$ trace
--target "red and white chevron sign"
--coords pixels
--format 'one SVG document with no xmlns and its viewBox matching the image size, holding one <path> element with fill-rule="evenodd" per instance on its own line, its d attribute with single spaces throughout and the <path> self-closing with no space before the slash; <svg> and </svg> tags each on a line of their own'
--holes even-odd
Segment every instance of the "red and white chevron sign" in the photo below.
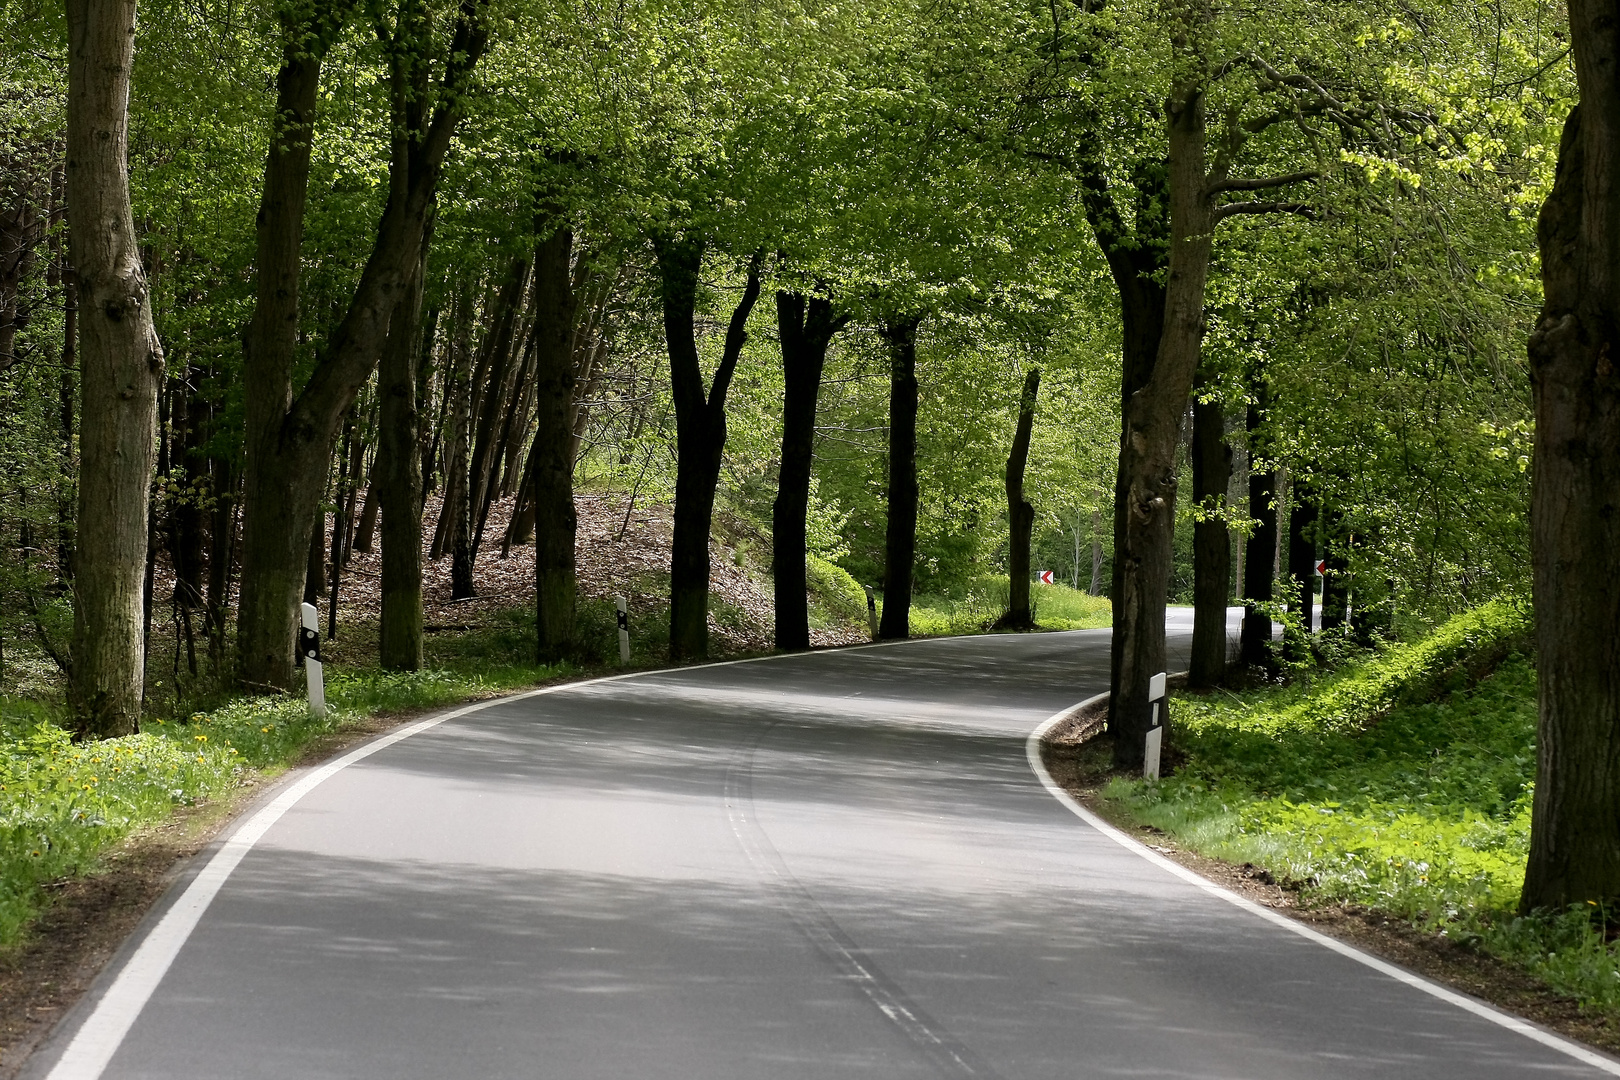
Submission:
<svg viewBox="0 0 1620 1080">
<path fill-rule="evenodd" d="M 1043 570 L 1038 572 L 1038 582 L 1042 584 L 1054 584 L 1054 572 L 1050 570 Z"/>
</svg>

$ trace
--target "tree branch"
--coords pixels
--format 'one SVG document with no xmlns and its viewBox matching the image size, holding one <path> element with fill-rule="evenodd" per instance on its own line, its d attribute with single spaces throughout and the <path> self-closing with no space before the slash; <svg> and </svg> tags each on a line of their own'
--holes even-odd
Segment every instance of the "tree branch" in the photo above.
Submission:
<svg viewBox="0 0 1620 1080">
<path fill-rule="evenodd" d="M 1280 176 L 1255 178 L 1231 178 L 1220 181 L 1211 185 L 1208 194 L 1213 195 L 1233 191 L 1256 191 L 1285 186 L 1319 178 L 1321 174 L 1313 169 Z"/>
<path fill-rule="evenodd" d="M 1301 202 L 1261 201 L 1246 201 L 1226 204 L 1216 207 L 1213 212 L 1213 221 L 1217 222 L 1225 218 L 1237 215 L 1256 215 L 1276 213 L 1287 213 L 1314 219 L 1318 217 L 1318 213 L 1310 204 Z"/>
</svg>

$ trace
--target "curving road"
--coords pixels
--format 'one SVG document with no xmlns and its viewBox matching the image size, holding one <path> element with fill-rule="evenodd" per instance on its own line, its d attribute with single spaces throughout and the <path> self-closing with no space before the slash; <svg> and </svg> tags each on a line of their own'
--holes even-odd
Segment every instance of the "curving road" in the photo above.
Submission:
<svg viewBox="0 0 1620 1080">
<path fill-rule="evenodd" d="M 1396 969 L 1380 970 L 1227 898 L 1071 812 L 1030 769 L 1025 739 L 1045 719 L 1106 686 L 1107 632 L 939 640 L 787 657 L 602 681 L 510 699 L 410 726 L 278 789 L 230 840 L 207 852 L 23 1073 L 36 1078 L 556 1078 L 560 1080 L 793 1080 L 797 1078 L 1061 1078 L 1592 1077 L 1620 1073 L 1615 1063 L 1461 999 L 1450 1001 Z"/>
</svg>

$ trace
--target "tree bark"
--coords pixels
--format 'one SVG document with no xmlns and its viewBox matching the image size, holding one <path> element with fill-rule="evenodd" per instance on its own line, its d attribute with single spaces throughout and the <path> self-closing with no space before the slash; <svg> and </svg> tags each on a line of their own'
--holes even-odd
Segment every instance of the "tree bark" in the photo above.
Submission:
<svg viewBox="0 0 1620 1080">
<path fill-rule="evenodd" d="M 486 342 L 484 359 L 480 366 L 483 376 L 474 382 L 474 391 L 478 396 L 476 426 L 473 437 L 469 485 L 474 526 L 471 548 L 474 558 L 480 546 L 488 508 L 497 485 L 494 472 L 499 460 L 497 443 L 499 426 L 510 406 L 512 362 L 515 352 L 522 349 L 526 336 L 523 325 L 524 297 L 529 285 L 530 263 L 526 257 L 514 260 L 502 284 L 496 303 L 494 323 Z"/>
<path fill-rule="evenodd" d="M 1620 538 L 1620 380 L 1616 365 L 1620 331 L 1620 61 L 1620 23 L 1613 0 L 1571 0 L 1569 11 L 1580 103 L 1565 125 L 1553 191 L 1542 209 L 1538 232 L 1545 301 L 1529 345 L 1536 416 L 1532 512 L 1532 538 L 1539 705 L 1538 766 L 1530 850 L 1520 909 L 1557 908 L 1589 900 L 1610 907 L 1620 896 L 1620 576 L 1614 567 Z"/>
<path fill-rule="evenodd" d="M 570 276 L 573 236 L 569 227 L 559 225 L 535 251 L 534 393 L 536 409 L 536 429 L 527 469 L 528 501 L 534 510 L 537 658 L 543 664 L 564 658 L 575 647 L 577 598 L 576 553 L 577 520 L 573 491 L 574 466 L 572 416 L 576 372 L 574 336 L 577 303 Z"/>
<path fill-rule="evenodd" d="M 722 357 L 707 393 L 699 361 L 695 320 L 698 279 L 705 247 L 704 241 L 687 234 L 678 238 L 660 237 L 655 240 L 663 314 L 677 424 L 677 471 L 671 570 L 670 657 L 677 662 L 707 657 L 710 568 L 709 543 L 713 508 L 727 429 L 725 399 L 746 338 L 745 323 L 760 293 L 760 256 L 751 259 L 743 295 L 730 320 Z"/>
<path fill-rule="evenodd" d="M 296 338 L 299 268 L 320 55 L 339 27 L 340 17 L 320 8 L 311 24 L 288 25 L 258 233 L 258 303 L 248 335 L 244 371 L 247 425 L 243 518 L 243 574 L 238 626 L 239 676 L 246 685 L 291 688 L 298 613 L 299 567 L 324 479 L 317 471 L 328 459 L 339 424 L 380 357 L 395 308 L 421 256 L 443 161 L 464 109 L 470 74 L 488 42 L 482 0 L 462 0 L 447 56 L 439 61 L 441 92 L 430 117 L 426 114 L 428 70 L 435 65 L 425 10 L 404 4 L 391 34 L 379 29 L 389 56 L 393 131 L 388 194 L 372 249 L 345 313 L 303 389 L 294 395 L 291 377 Z"/>
<path fill-rule="evenodd" d="M 878 633 L 879 639 L 904 639 L 909 637 L 909 612 L 912 596 L 919 493 L 916 457 L 916 431 L 918 408 L 918 384 L 916 376 L 916 337 L 923 315 L 917 314 L 887 321 L 880 331 L 888 347 L 890 362 L 889 463 L 885 538 L 884 603 Z"/>
<path fill-rule="evenodd" d="M 823 297 L 779 290 L 776 300 L 784 379 L 783 422 L 778 494 L 772 509 L 772 557 L 774 588 L 775 644 L 780 651 L 810 648 L 809 616 L 806 572 L 808 503 L 813 469 L 816 413 L 826 355 L 832 337 L 848 322 L 848 316 L 835 316 L 831 302 Z"/>
<path fill-rule="evenodd" d="M 1113 598 L 1116 666 L 1110 713 L 1116 768 L 1140 768 L 1151 715 L 1148 695 L 1151 677 L 1165 669 L 1164 617 L 1172 561 L 1177 448 L 1182 421 L 1200 355 L 1204 290 L 1209 264 L 1213 220 L 1205 173 L 1204 65 L 1195 40 L 1203 27 L 1191 23 L 1179 29 L 1173 43 L 1180 70 L 1167 103 L 1170 239 L 1163 328 L 1151 375 L 1127 402 L 1119 466 L 1119 512 L 1125 526 L 1116 540 L 1115 558 L 1117 590 Z"/>
<path fill-rule="evenodd" d="M 1026 375 L 1021 394 L 1015 435 L 1004 473 L 1004 483 L 1008 504 L 1009 528 L 1009 609 L 1002 621 L 1005 626 L 1018 629 L 1033 629 L 1034 621 L 1030 601 L 1031 541 L 1035 512 L 1024 492 L 1024 482 L 1041 371 L 1033 367 Z"/>
<path fill-rule="evenodd" d="M 1318 511 L 1309 483 L 1296 474 L 1291 482 L 1287 565 L 1289 578 L 1289 593 L 1287 600 L 1290 612 L 1294 613 L 1304 635 L 1308 638 L 1314 629 L 1315 569 L 1317 558 L 1316 538 Z"/>
<path fill-rule="evenodd" d="M 422 544 L 423 486 L 418 389 L 418 341 L 426 252 L 426 245 L 391 319 L 388 338 L 379 363 L 378 382 L 379 408 L 377 455 L 364 517 L 376 513 L 381 515 L 381 550 L 379 662 L 386 671 L 416 671 L 422 665 L 424 632 Z M 360 549 L 370 549 L 370 537 L 363 521 Z"/>
<path fill-rule="evenodd" d="M 144 682 L 143 577 L 148 545 L 148 496 L 154 465 L 158 397 L 164 366 L 134 228 L 127 169 L 128 102 L 134 51 L 136 5 L 134 0 L 68 0 L 68 123 L 66 182 L 72 254 L 82 306 L 80 315 L 81 415 L 97 418 L 81 431 L 78 521 L 98 524 L 79 533 L 74 588 L 74 632 L 70 692 L 76 732 L 84 737 L 111 737 L 135 731 L 139 720 Z"/>
<path fill-rule="evenodd" d="M 1194 525 L 1194 624 L 1189 673 L 1189 685 L 1201 689 L 1220 685 L 1224 680 L 1227 663 L 1227 638 L 1226 615 L 1231 582 L 1231 539 L 1226 523 L 1226 497 L 1232 474 L 1232 451 L 1225 437 L 1225 408 L 1217 398 L 1203 400 L 1208 388 L 1201 376 L 1195 389 L 1192 458 L 1193 497 L 1199 515 Z"/>
<path fill-rule="evenodd" d="M 1249 453 L 1249 516 L 1256 522 L 1245 542 L 1244 575 L 1245 614 L 1240 634 L 1240 660 L 1245 667 L 1270 669 L 1274 664 L 1271 649 L 1273 619 L 1270 612 L 1261 608 L 1273 601 L 1273 559 L 1277 544 L 1278 517 L 1275 468 L 1268 462 L 1262 467 L 1264 456 L 1260 442 L 1269 402 L 1267 387 L 1263 376 L 1254 381 L 1254 400 L 1248 405 L 1246 419 Z"/>
</svg>

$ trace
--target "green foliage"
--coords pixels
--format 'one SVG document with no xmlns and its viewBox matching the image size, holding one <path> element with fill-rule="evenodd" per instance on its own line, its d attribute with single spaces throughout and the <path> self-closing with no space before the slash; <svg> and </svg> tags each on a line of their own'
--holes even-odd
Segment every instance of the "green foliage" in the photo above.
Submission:
<svg viewBox="0 0 1620 1080">
<path fill-rule="evenodd" d="M 1518 603 L 1502 600 L 1457 616 L 1420 641 L 1395 646 L 1301 687 L 1275 688 L 1219 698 L 1178 695 L 1172 707 L 1173 740 L 1188 756 L 1184 767 L 1158 783 L 1116 780 L 1103 793 L 1137 820 L 1164 830 L 1191 848 L 1229 861 L 1259 865 L 1314 899 L 1368 905 L 1518 963 L 1560 990 L 1595 1006 L 1620 1007 L 1620 949 L 1605 945 L 1601 925 L 1581 911 L 1520 918 L 1515 914 L 1528 845 L 1535 760 L 1536 691 L 1534 666 L 1525 656 L 1529 618 Z"/>
<path fill-rule="evenodd" d="M 807 560 L 807 587 L 814 605 L 812 616 L 821 615 L 824 626 L 836 623 L 865 625 L 867 618 L 866 594 L 864 589 L 844 568 L 815 555 L 810 555 Z"/>
</svg>

